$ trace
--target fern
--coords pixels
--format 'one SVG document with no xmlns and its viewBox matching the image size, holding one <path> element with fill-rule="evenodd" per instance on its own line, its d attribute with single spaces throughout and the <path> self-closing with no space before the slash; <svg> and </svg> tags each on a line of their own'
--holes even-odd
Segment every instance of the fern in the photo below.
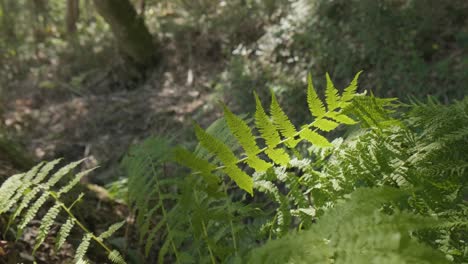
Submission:
<svg viewBox="0 0 468 264">
<path fill-rule="evenodd" d="M 428 218 L 396 210 L 390 215 L 381 212 L 380 209 L 383 203 L 396 201 L 406 193 L 396 189 L 384 188 L 378 189 L 361 189 L 354 192 L 346 203 L 342 203 L 330 210 L 309 230 L 291 235 L 278 240 L 269 242 L 261 248 L 252 250 L 249 263 L 399 263 L 449 263 L 441 253 L 419 243 L 411 237 L 409 231 L 436 226 L 438 222 L 432 218 Z"/>
<path fill-rule="evenodd" d="M 326 106 L 318 96 L 313 86 L 310 74 L 309 79 L 307 101 L 314 121 L 303 126 L 298 132 L 279 105 L 273 93 L 271 105 L 271 119 L 266 114 L 257 96 L 255 95 L 257 108 L 255 122 L 260 135 L 267 146 L 261 148 L 250 128 L 242 119 L 236 116 L 225 106 L 224 111 L 228 127 L 244 150 L 243 158 L 236 157 L 232 150 L 216 138 L 207 133 L 196 124 L 195 131 L 201 146 L 216 156 L 222 162 L 222 166 L 216 167 L 216 169 L 221 169 L 242 189 L 253 195 L 253 180 L 237 166 L 241 163 L 245 163 L 257 172 L 263 172 L 276 164 L 285 164 L 290 158 L 284 148 L 278 146 L 283 144 L 288 149 L 294 148 L 301 139 L 321 147 L 331 147 L 329 141 L 316 130 L 328 132 L 334 130 L 339 124 L 354 124 L 353 120 L 342 112 L 342 107 L 350 104 L 354 97 L 352 93 L 355 89 L 358 74 L 346 91 L 345 99 L 343 101 L 327 73 L 326 101 Z M 210 166 L 204 165 L 203 170 L 192 165 L 191 168 L 205 175 L 210 174 L 214 164 Z M 184 155 L 184 165 L 188 165 L 195 163 L 195 159 L 190 162 L 185 159 L 190 159 L 190 155 Z M 262 159 L 258 156 L 264 152 L 273 162 Z M 210 160 L 204 160 L 204 164 Z"/>
<path fill-rule="evenodd" d="M 79 227 L 84 234 L 83 239 L 78 247 L 75 257 L 75 261 L 80 262 L 85 262 L 84 258 L 91 241 L 95 241 L 110 253 L 111 249 L 102 242 L 102 237 L 97 237 L 86 228 L 73 214 L 71 210 L 75 203 L 82 198 L 82 195 L 78 196 L 71 205 L 67 206 L 62 200 L 62 196 L 67 194 L 79 183 L 80 179 L 92 171 L 92 169 L 77 174 L 69 180 L 65 179 L 75 168 L 81 164 L 83 160 L 71 163 L 59 169 L 54 173 L 52 172 L 60 161 L 60 159 L 49 162 L 43 162 L 35 166 L 29 171 L 25 173 L 12 176 L 5 181 L 0 188 L 0 214 L 10 213 L 10 220 L 6 228 L 5 233 L 13 225 L 16 218 L 22 217 L 17 225 L 18 229 L 17 234 L 18 237 L 22 234 L 23 230 L 32 220 L 36 218 L 39 211 L 51 200 L 52 206 L 48 207 L 47 211 L 43 217 L 35 243 L 33 250 L 33 254 L 37 251 L 51 231 L 52 227 L 61 213 L 67 214 L 68 218 L 64 225 L 60 229 L 59 234 L 56 240 L 56 248 L 60 248 L 64 244 L 72 229 L 75 225 Z M 101 235 L 108 238 L 110 231 Z M 63 182 L 62 186 L 56 187 L 59 182 Z M 111 231 L 115 231 L 118 226 L 114 226 Z"/>
</svg>

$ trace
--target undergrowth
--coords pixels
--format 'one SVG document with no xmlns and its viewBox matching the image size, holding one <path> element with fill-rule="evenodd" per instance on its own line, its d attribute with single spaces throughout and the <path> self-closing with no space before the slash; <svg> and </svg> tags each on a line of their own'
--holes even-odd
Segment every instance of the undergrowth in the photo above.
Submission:
<svg viewBox="0 0 468 264">
<path fill-rule="evenodd" d="M 447 106 L 430 99 L 428 103 L 415 102 L 410 105 L 402 105 L 395 99 L 383 99 L 357 92 L 358 73 L 352 82 L 341 93 L 334 86 L 330 77 L 326 76 L 325 99 L 320 98 L 309 75 L 306 101 L 311 115 L 309 122 L 299 127 L 295 126 L 282 109 L 272 92 L 269 115 L 255 94 L 256 111 L 253 117 L 237 116 L 223 105 L 225 116 L 205 130 L 195 123 L 198 145 L 192 152 L 163 138 L 151 138 L 132 148 L 122 162 L 122 167 L 128 179 L 120 182 L 120 193 L 132 211 L 139 242 L 137 248 L 147 263 L 416 263 L 464 263 L 468 262 L 467 229 L 468 104 L 468 99 Z M 22 209 L 9 210 L 12 206 L 23 207 L 15 199 L 2 203 L 3 212 L 18 216 Z M 25 186 L 1 194 L 10 197 L 28 197 Z M 101 245 L 102 240 L 85 229 L 84 244 L 93 239 Z M 13 176 L 1 186 L 5 191 L 22 176 Z M 22 229 L 36 214 L 28 212 L 18 227 Z M 53 221 L 54 208 L 71 208 L 58 203 L 45 215 Z M 49 192 L 46 183 L 45 196 L 58 197 L 63 191 Z M 343 125 L 349 126 L 345 133 L 331 141 L 329 135 L 339 135 Z M 174 162 L 189 168 L 189 172 Z"/>
</svg>

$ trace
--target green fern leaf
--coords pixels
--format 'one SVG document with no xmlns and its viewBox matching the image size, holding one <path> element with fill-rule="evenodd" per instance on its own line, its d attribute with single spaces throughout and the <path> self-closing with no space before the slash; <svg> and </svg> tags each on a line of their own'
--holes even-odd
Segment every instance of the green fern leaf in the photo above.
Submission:
<svg viewBox="0 0 468 264">
<path fill-rule="evenodd" d="M 323 118 L 319 119 L 317 119 L 313 122 L 313 126 L 320 129 L 321 130 L 327 132 L 333 130 L 340 125 L 339 124 L 339 123 Z"/>
<path fill-rule="evenodd" d="M 327 84 L 325 93 L 327 106 L 328 111 L 333 111 L 339 107 L 340 97 L 338 93 L 338 91 L 335 87 L 328 73 L 326 75 L 326 80 Z"/>
<path fill-rule="evenodd" d="M 245 151 L 247 156 L 246 163 L 257 171 L 265 171 L 272 166 L 272 165 L 257 157 L 257 154 L 260 153 L 260 150 L 256 143 L 255 139 L 248 125 L 240 118 L 235 115 L 224 105 L 224 112 L 227 123 L 231 131 Z"/>
<path fill-rule="evenodd" d="M 51 208 L 50 208 L 46 215 L 43 217 L 39 231 L 38 237 L 36 239 L 35 245 L 33 251 L 33 255 L 39 247 L 44 241 L 51 228 L 54 221 L 60 212 L 61 206 L 61 205 L 57 203 Z"/>
<path fill-rule="evenodd" d="M 244 172 L 238 168 L 236 164 L 238 160 L 229 148 L 223 143 L 214 137 L 205 132 L 199 125 L 195 125 L 195 131 L 197 138 L 202 146 L 212 153 L 215 153 L 218 158 L 223 162 L 226 167 L 224 170 L 231 179 L 235 181 L 238 186 L 246 191 L 252 195 L 253 193 L 253 179 Z"/>
<path fill-rule="evenodd" d="M 54 186 L 58 181 L 70 172 L 84 161 L 86 159 L 84 159 L 74 162 L 71 163 L 63 167 L 58 171 L 51 176 L 47 182 L 46 182 L 44 187 L 47 189 Z"/>
<path fill-rule="evenodd" d="M 121 264 L 126 264 L 125 260 L 123 258 L 118 251 L 114 250 L 109 253 L 108 258 L 112 263 Z"/>
<path fill-rule="evenodd" d="M 288 138 L 289 139 L 284 143 L 291 148 L 295 147 L 299 141 L 294 139 L 297 132 L 294 126 L 281 108 L 273 92 L 271 92 L 272 98 L 270 110 L 273 122 L 278 130 L 284 138 Z"/>
<path fill-rule="evenodd" d="M 58 250 L 62 247 L 70 233 L 73 227 L 75 222 L 73 218 L 69 217 L 67 220 L 61 227 L 59 231 L 58 235 L 56 239 L 56 247 L 55 245 L 56 250 Z"/>
<path fill-rule="evenodd" d="M 119 229 L 126 223 L 126 221 L 122 221 L 117 223 L 116 223 L 112 225 L 104 232 L 99 235 L 98 239 L 102 240 L 101 241 L 108 238 L 109 237 Z"/>
<path fill-rule="evenodd" d="M 240 169 L 234 164 L 235 165 L 228 166 L 222 170 L 226 173 L 226 174 L 230 176 L 231 180 L 232 178 L 236 184 L 242 189 L 246 191 L 253 196 L 253 179 Z"/>
<path fill-rule="evenodd" d="M 358 79 L 360 75 L 361 75 L 363 71 L 361 69 L 355 76 L 351 82 L 348 87 L 345 88 L 343 93 L 342 96 L 342 101 L 347 102 L 351 101 L 354 97 L 357 91 L 358 85 Z M 343 105 L 342 107 L 344 107 Z"/>
<path fill-rule="evenodd" d="M 76 261 L 76 264 L 89 264 L 89 261 L 85 259 L 80 259 Z"/>
<path fill-rule="evenodd" d="M 199 126 L 196 123 L 194 127 L 196 136 L 199 141 L 201 145 L 209 151 L 215 154 L 225 165 L 234 164 L 237 162 L 237 158 L 227 146 L 222 142 L 216 138 L 207 133 Z"/>
<path fill-rule="evenodd" d="M 78 260 L 84 259 L 84 257 L 88 249 L 92 238 L 92 234 L 88 233 L 83 237 L 83 238 L 76 251 L 75 256 L 75 261 L 80 261 Z"/>
<path fill-rule="evenodd" d="M 60 158 L 55 160 L 54 160 L 45 164 L 33 179 L 32 182 L 33 184 L 37 184 L 42 182 L 49 174 L 55 166 L 57 164 L 63 159 Z"/>
<path fill-rule="evenodd" d="M 33 178 L 37 173 L 39 169 L 43 166 L 44 162 L 41 162 L 35 166 L 27 172 L 22 174 L 18 174 L 10 177 L 4 182 L 0 188 L 0 213 L 6 212 L 14 205 L 19 201 L 23 195 L 23 192 L 27 190 L 27 189 L 31 184 Z"/>
<path fill-rule="evenodd" d="M 10 209 L 14 204 L 16 204 L 21 197 L 22 193 L 20 190 L 22 183 L 22 179 L 24 175 L 25 174 L 18 174 L 10 177 L 3 183 L 0 189 L 0 214 L 4 213 Z"/>
<path fill-rule="evenodd" d="M 41 206 L 44 204 L 49 196 L 49 194 L 45 192 L 40 196 L 28 210 L 25 214 L 23 221 L 18 226 L 20 230 L 24 229 L 29 222 L 33 220 Z"/>
<path fill-rule="evenodd" d="M 175 148 L 175 158 L 178 163 L 182 165 L 192 169 L 192 170 L 200 172 L 202 176 L 207 182 L 208 184 L 213 186 L 218 184 L 220 179 L 211 173 L 216 167 L 212 164 L 204 159 L 200 158 L 191 152 L 183 148 Z"/>
<path fill-rule="evenodd" d="M 265 152 L 268 156 L 274 162 L 283 166 L 287 165 L 289 161 L 289 156 L 284 150 L 280 148 L 275 148 L 280 144 L 281 140 L 280 136 L 274 125 L 266 113 L 256 93 L 254 93 L 256 104 L 255 123 L 268 148 Z"/>
<path fill-rule="evenodd" d="M 356 121 L 344 114 L 336 112 L 328 112 L 328 114 L 326 116 L 334 120 L 339 123 L 348 125 L 352 125 L 357 123 Z"/>
<path fill-rule="evenodd" d="M 306 127 L 305 127 L 301 130 L 300 135 L 300 137 L 303 139 L 308 141 L 314 145 L 320 147 L 329 147 L 333 146 L 326 138 L 316 132 L 311 130 Z"/>
<path fill-rule="evenodd" d="M 60 197 L 60 195 L 64 194 L 70 191 L 75 185 L 79 183 L 81 179 L 92 171 L 96 169 L 98 167 L 94 167 L 96 168 L 89 169 L 85 171 L 79 173 L 69 182 L 64 186 L 57 192 L 57 196 Z"/>
<path fill-rule="evenodd" d="M 323 116 L 326 112 L 326 110 L 320 98 L 319 98 L 313 85 L 312 78 L 311 74 L 309 72 L 308 79 L 308 83 L 307 100 L 308 106 L 311 113 L 313 117 L 319 117 Z"/>
</svg>

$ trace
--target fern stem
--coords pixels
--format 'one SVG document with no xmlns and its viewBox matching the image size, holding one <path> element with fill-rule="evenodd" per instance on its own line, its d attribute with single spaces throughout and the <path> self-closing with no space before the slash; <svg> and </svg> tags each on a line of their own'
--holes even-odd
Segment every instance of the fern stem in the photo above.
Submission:
<svg viewBox="0 0 468 264">
<path fill-rule="evenodd" d="M 277 143 L 276 145 L 272 146 L 272 148 L 274 148 L 282 144 L 283 144 L 289 140 L 298 136 L 305 130 L 310 128 L 315 125 L 316 122 L 322 119 L 328 115 L 330 113 L 334 111 L 328 111 L 322 116 L 318 117 L 312 122 L 301 129 L 292 136 L 284 139 Z M 245 153 L 244 154 L 240 154 L 245 156 L 245 157 L 238 160 L 235 164 L 238 164 L 246 162 L 249 158 Z M 265 146 L 265 147 L 259 150 L 255 155 L 261 154 L 270 148 L 269 146 Z M 226 168 L 226 167 L 227 166 L 223 165 L 215 168 L 211 171 L 217 171 Z M 200 170 L 197 172 L 191 173 L 194 175 L 201 174 Z M 319 128 L 316 128 L 312 131 L 316 132 Z"/>
<path fill-rule="evenodd" d="M 204 219 L 202 219 L 201 222 L 202 224 L 203 234 L 205 238 L 207 245 L 208 250 L 210 255 L 211 262 L 214 264 L 216 264 L 216 260 L 215 259 L 211 248 L 208 242 L 208 235 Z M 199 200 L 197 195 L 194 189 L 194 195 L 196 203 L 199 204 Z"/>
<path fill-rule="evenodd" d="M 106 245 L 96 236 L 78 220 L 66 205 L 61 202 L 56 194 L 52 192 L 48 192 L 48 194 L 54 198 L 55 200 L 69 216 L 82 230 L 88 234 L 90 234 L 92 239 L 95 241 L 110 254 L 113 251 Z"/>
<path fill-rule="evenodd" d="M 166 221 L 166 226 L 168 234 L 168 236 L 171 241 L 171 246 L 173 250 L 174 254 L 176 258 L 177 263 L 180 263 L 178 252 L 173 240 L 173 237 L 171 229 L 168 223 L 168 221 Z M 161 201 L 161 210 L 165 219 L 167 219 L 167 212 L 164 205 L 163 201 Z M 156 192 L 161 200 L 162 194 L 158 183 L 155 184 L 156 188 Z M 153 174 L 153 175 L 157 175 L 154 164 L 152 159 L 150 159 L 151 167 Z"/>
<path fill-rule="evenodd" d="M 238 254 L 237 241 L 234 230 L 233 222 L 231 217 L 229 216 L 233 215 L 231 213 L 231 200 L 229 199 L 227 199 L 227 206 L 229 218 L 230 227 L 231 229 L 231 233 L 233 241 L 233 245 L 235 250 L 235 255 L 237 256 Z M 226 183 L 223 183 L 225 193 L 227 197 L 229 197 L 228 194 Z"/>
</svg>

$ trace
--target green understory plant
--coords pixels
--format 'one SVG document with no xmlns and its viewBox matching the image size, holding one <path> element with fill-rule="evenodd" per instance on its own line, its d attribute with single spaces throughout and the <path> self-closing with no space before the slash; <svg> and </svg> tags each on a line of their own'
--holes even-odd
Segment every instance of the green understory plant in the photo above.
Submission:
<svg viewBox="0 0 468 264">
<path fill-rule="evenodd" d="M 83 193 L 77 196 L 71 204 L 67 205 L 64 201 L 68 193 L 79 183 L 81 178 L 88 174 L 92 169 L 81 172 L 71 177 L 71 172 L 84 161 L 82 160 L 73 162 L 57 170 L 53 173 L 54 168 L 62 159 L 57 159 L 49 162 L 42 162 L 37 165 L 27 172 L 9 177 L 0 187 L 0 214 L 10 214 L 10 219 L 3 233 L 7 235 L 13 226 L 17 226 L 16 238 L 21 237 L 25 228 L 32 220 L 37 219 L 40 209 L 47 211 L 42 217 L 41 223 L 33 250 L 33 255 L 44 242 L 60 214 L 64 214 L 67 220 L 62 224 L 56 240 L 55 246 L 57 250 L 63 246 L 70 234 L 73 228 L 79 229 L 83 233 L 83 237 L 75 252 L 74 261 L 77 263 L 88 263 L 85 256 L 92 240 L 100 246 L 107 252 L 108 258 L 112 263 L 126 263 L 121 255 L 117 250 L 113 250 L 103 242 L 108 238 L 116 231 L 123 226 L 125 222 L 116 223 L 108 228 L 108 230 L 98 235 L 93 234 L 72 212 L 74 205 L 83 199 Z M 21 218 L 18 223 L 14 220 Z"/>
<path fill-rule="evenodd" d="M 356 93 L 358 74 L 347 88 L 340 94 L 327 74 L 324 100 L 320 99 L 309 75 L 307 94 L 307 101 L 312 118 L 308 123 L 297 128 L 286 115 L 272 93 L 269 115 L 255 94 L 256 110 L 253 118 L 237 116 L 224 106 L 225 116 L 205 130 L 195 124 L 195 132 L 199 143 L 193 152 L 183 147 L 174 147 L 171 139 L 151 138 L 132 148 L 123 160 L 122 167 L 127 176 L 126 189 L 121 192 L 132 212 L 138 239 L 139 263 L 318 263 L 466 263 L 468 259 L 467 235 L 468 165 L 468 99 L 446 106 L 431 100 L 427 103 L 416 102 L 411 105 L 402 105 L 395 99 L 382 99 L 369 95 Z M 20 209 L 23 202 L 11 200 L 0 204 L 14 215 L 16 211 L 9 210 L 13 205 Z M 324 133 L 336 135 L 340 133 L 339 125 L 348 125 L 349 129 L 340 137 L 329 141 Z M 13 176 L 0 187 L 6 191 L 12 186 L 17 176 Z M 13 197 L 31 187 L 14 187 L 18 190 L 3 195 Z M 85 230 L 84 242 L 96 237 Z M 190 171 L 177 166 L 175 162 L 185 165 Z M 50 170 L 42 168 L 33 173 Z"/>
</svg>

